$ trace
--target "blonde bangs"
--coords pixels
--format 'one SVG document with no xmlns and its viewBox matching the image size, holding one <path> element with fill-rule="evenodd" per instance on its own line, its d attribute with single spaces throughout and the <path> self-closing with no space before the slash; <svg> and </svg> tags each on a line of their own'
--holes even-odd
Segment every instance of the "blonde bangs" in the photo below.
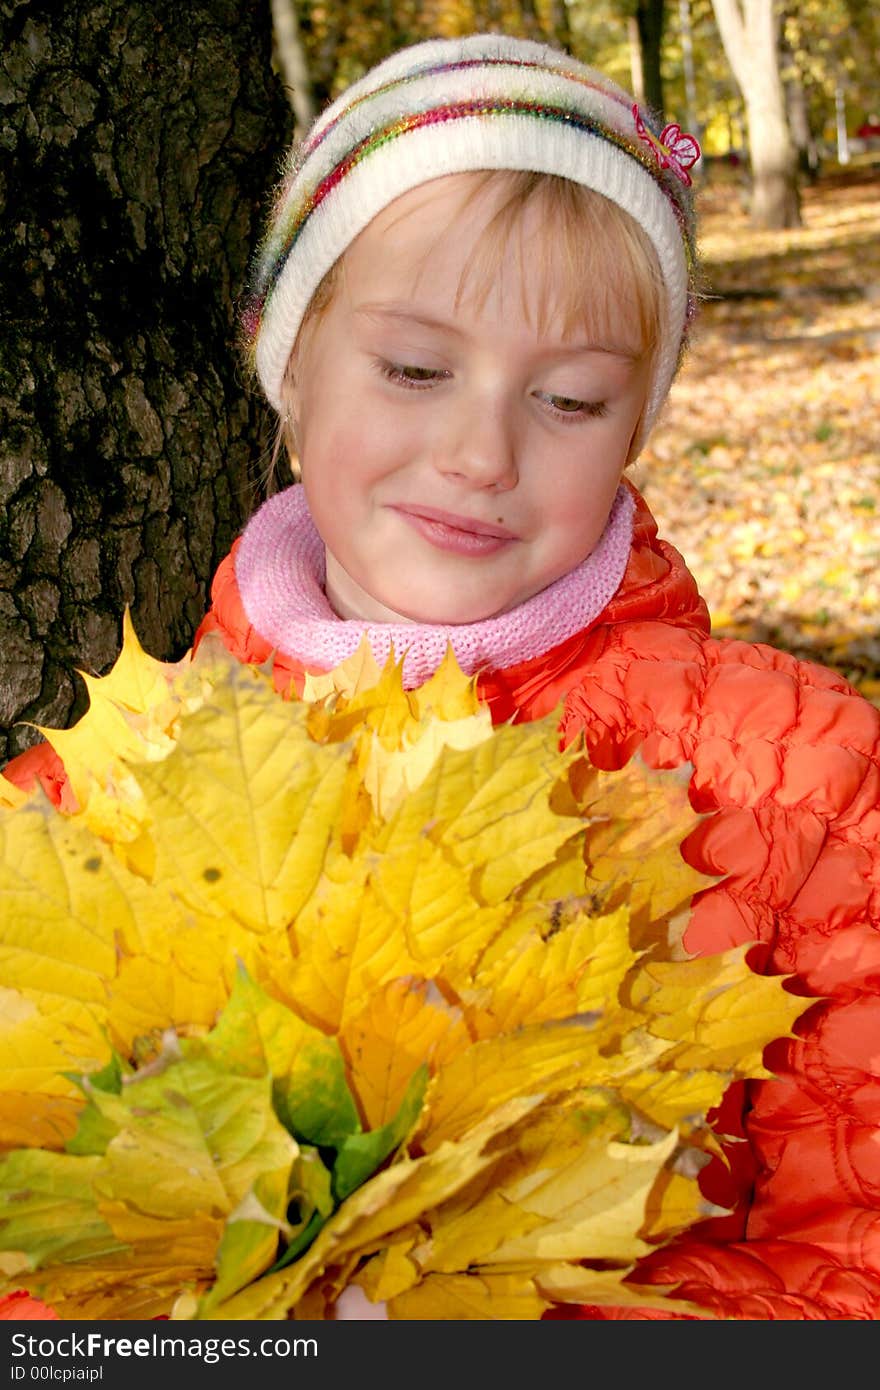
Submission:
<svg viewBox="0 0 880 1390">
<path fill-rule="evenodd" d="M 473 199 L 494 193 L 499 202 L 486 223 L 462 272 L 457 301 L 467 298 L 480 308 L 507 264 L 518 268 L 524 312 L 540 334 L 546 332 L 552 320 L 559 322 L 566 337 L 584 328 L 608 336 L 618 324 L 635 325 L 640 352 L 651 356 L 658 343 L 664 288 L 657 256 L 645 232 L 629 214 L 601 194 L 560 176 L 522 171 L 493 170 L 473 175 Z M 549 233 L 527 241 L 523 233 L 524 213 L 534 205 Z"/>
</svg>

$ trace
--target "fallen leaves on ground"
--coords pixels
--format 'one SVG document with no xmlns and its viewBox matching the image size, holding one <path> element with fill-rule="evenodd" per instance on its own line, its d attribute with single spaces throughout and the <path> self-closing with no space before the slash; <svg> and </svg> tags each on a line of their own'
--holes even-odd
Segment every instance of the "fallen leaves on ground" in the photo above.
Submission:
<svg viewBox="0 0 880 1390">
<path fill-rule="evenodd" d="M 773 233 L 750 230 L 735 184 L 713 181 L 699 194 L 706 293 L 691 351 L 673 388 L 667 407 L 633 476 L 657 516 L 662 534 L 681 550 L 710 606 L 714 634 L 767 642 L 837 669 L 869 698 L 880 704 L 880 165 L 827 176 L 805 190 L 802 229 Z"/>
</svg>

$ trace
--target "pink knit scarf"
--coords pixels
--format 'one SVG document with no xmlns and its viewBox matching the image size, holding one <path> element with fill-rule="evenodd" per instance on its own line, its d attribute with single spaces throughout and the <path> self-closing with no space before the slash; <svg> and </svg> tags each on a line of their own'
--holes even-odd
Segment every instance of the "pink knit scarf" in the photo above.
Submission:
<svg viewBox="0 0 880 1390">
<path fill-rule="evenodd" d="M 246 526 L 235 559 L 236 578 L 246 616 L 255 630 L 281 652 L 313 668 L 328 670 L 355 652 L 365 632 L 377 663 L 383 667 L 393 649 L 396 660 L 403 659 L 403 678 L 406 689 L 421 684 L 437 670 L 450 642 L 461 668 L 469 675 L 481 668 L 502 669 L 541 655 L 588 626 L 604 609 L 622 579 L 631 546 L 634 502 L 626 486 L 619 487 L 605 529 L 592 553 L 580 565 L 514 609 L 492 618 L 467 624 L 371 623 L 364 620 L 340 619 L 331 608 L 323 590 L 325 559 L 323 542 L 315 529 L 301 485 L 294 485 L 265 501 Z"/>
</svg>

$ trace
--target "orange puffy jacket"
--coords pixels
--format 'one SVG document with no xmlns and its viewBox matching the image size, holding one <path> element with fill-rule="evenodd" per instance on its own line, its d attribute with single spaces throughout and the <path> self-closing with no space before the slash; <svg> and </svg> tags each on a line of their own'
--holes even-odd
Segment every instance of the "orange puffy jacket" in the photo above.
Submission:
<svg viewBox="0 0 880 1390">
<path fill-rule="evenodd" d="M 561 731 L 566 742 L 583 732 L 594 762 L 607 769 L 623 765 L 638 746 L 644 759 L 657 768 L 692 763 L 691 799 L 696 810 L 709 814 L 686 844 L 687 858 L 701 871 L 724 878 L 696 897 L 685 944 L 705 954 L 746 942 L 762 943 L 749 959 L 763 969 L 796 975 L 803 993 L 822 997 L 796 1025 L 797 1038 L 775 1042 L 764 1057 L 777 1079 L 732 1086 L 722 1106 L 722 1131 L 738 1138 L 728 1146 L 728 1166 L 710 1164 L 700 1177 L 706 1197 L 733 1213 L 709 1221 L 639 1264 L 639 1283 L 679 1284 L 678 1292 L 716 1316 L 752 1319 L 877 1319 L 880 1313 L 880 712 L 831 671 L 759 644 L 710 638 L 707 610 L 680 555 L 663 541 L 643 500 L 639 496 L 631 560 L 616 596 L 589 628 L 538 659 L 480 676 L 479 686 L 497 721 L 538 719 L 564 701 Z M 214 630 L 241 660 L 262 664 L 271 649 L 247 622 L 235 584 L 234 547 L 215 577 L 212 607 L 195 638 Z M 276 653 L 273 670 L 278 688 L 301 687 L 303 667 Z M 586 1308 L 547 1316 L 654 1318 L 654 1312 Z M 39 773 L 50 794 L 62 795 L 51 756 Z"/>
</svg>

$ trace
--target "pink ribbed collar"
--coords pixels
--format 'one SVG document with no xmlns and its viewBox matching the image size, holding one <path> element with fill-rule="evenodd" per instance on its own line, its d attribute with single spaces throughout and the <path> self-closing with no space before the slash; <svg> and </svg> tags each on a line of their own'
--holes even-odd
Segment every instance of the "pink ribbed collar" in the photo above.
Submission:
<svg viewBox="0 0 880 1390">
<path fill-rule="evenodd" d="M 543 654 L 585 628 L 603 611 L 622 579 L 631 547 L 634 501 L 625 485 L 619 487 L 604 531 L 592 554 L 580 565 L 513 610 L 493 618 L 462 625 L 386 624 L 338 618 L 323 592 L 325 559 L 323 543 L 313 524 L 302 487 L 295 484 L 267 500 L 252 517 L 242 535 L 235 559 L 236 578 L 246 616 L 256 631 L 280 651 L 310 667 L 327 671 L 355 652 L 365 633 L 378 664 L 383 666 L 392 650 L 402 660 L 405 687 L 420 685 L 438 669 L 450 642 L 461 667 L 468 675 L 482 668 L 502 669 Z"/>
</svg>

